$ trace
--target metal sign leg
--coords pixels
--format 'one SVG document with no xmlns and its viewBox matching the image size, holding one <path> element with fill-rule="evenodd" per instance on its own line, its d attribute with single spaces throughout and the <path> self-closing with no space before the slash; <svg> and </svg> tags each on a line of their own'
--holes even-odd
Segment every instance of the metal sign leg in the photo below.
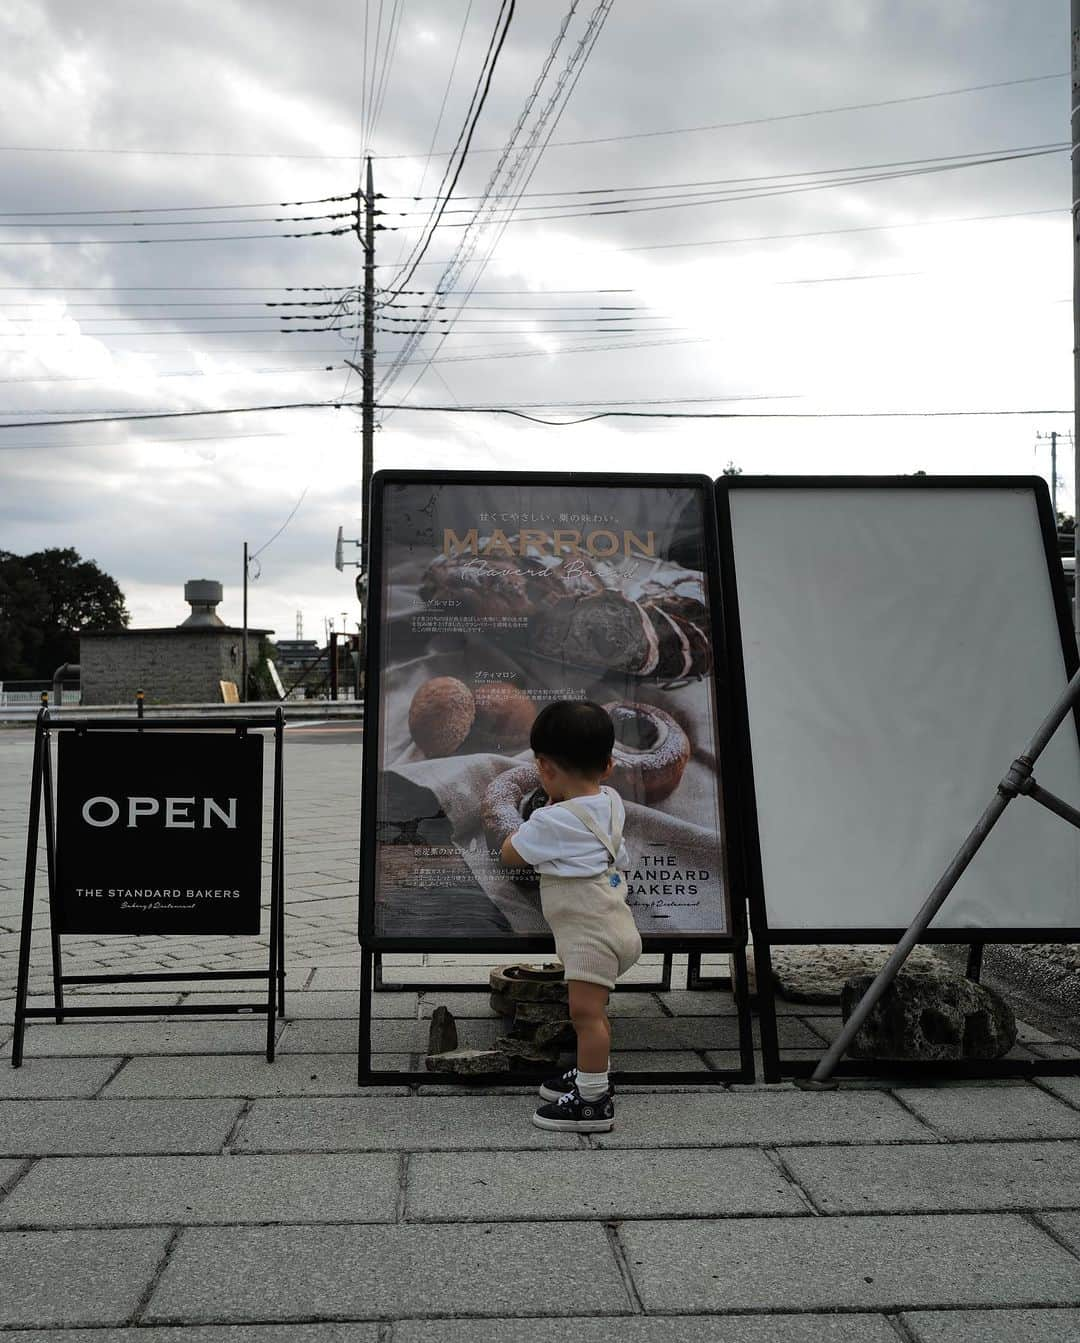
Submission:
<svg viewBox="0 0 1080 1343">
<path fill-rule="evenodd" d="M 373 972 L 373 954 L 367 946 L 361 946 L 361 975 L 358 1032 L 358 1082 L 363 1083 L 370 1074 L 372 1053 L 371 1046 Z"/>
<path fill-rule="evenodd" d="M 22 1065 L 32 931 L 40 808 L 43 778 L 42 758 L 47 709 L 41 708 L 36 722 L 29 807 L 23 901 L 12 1047 L 12 1067 L 18 1067 Z"/>
<path fill-rule="evenodd" d="M 55 868 L 56 842 L 51 738 L 47 725 L 43 730 L 42 767 L 45 825 L 45 838 L 50 919 L 50 932 L 55 1018 L 57 1024 L 64 1021 L 64 1002 L 60 920 L 58 916 Z"/>
</svg>

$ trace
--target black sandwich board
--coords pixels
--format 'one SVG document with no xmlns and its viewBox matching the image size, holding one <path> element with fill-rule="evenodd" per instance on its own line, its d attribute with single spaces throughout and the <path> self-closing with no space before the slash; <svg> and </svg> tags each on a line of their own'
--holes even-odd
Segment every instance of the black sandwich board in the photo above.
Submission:
<svg viewBox="0 0 1080 1343">
<path fill-rule="evenodd" d="M 628 896 L 646 951 L 665 954 L 665 982 L 636 989 L 669 988 L 672 953 L 730 952 L 734 968 L 741 1068 L 727 1072 L 620 1074 L 621 1081 L 752 1081 L 753 1063 L 745 956 L 747 934 L 737 855 L 724 834 L 735 809 L 728 759 L 727 702 L 714 671 L 725 667 L 713 485 L 706 476 L 387 471 L 375 474 L 371 495 L 360 882 L 361 1005 L 359 1078 L 362 1083 L 428 1079 L 430 1073 L 375 1073 L 371 1067 L 371 999 L 379 955 L 384 952 L 552 953 L 555 945 L 540 912 L 536 873 L 511 874 L 497 862 L 499 838 L 537 786 L 527 739 L 531 719 L 545 702 L 583 697 L 606 705 L 616 725 L 616 786 L 627 808 Z"/>
<path fill-rule="evenodd" d="M 212 718 L 52 718 L 44 707 L 36 721 L 12 1058 L 13 1067 L 22 1063 L 25 1020 L 36 1017 L 67 1017 L 266 1013 L 268 1060 L 273 1061 L 277 1015 L 284 1012 L 283 712 L 272 718 L 235 714 Z M 256 935 L 260 932 L 263 832 L 263 738 L 255 729 L 273 727 L 275 745 L 271 855 L 269 949 L 267 970 L 64 975 L 61 938 L 70 935 L 189 936 Z M 268 992 L 261 1001 L 175 1006 L 147 1004 L 94 1007 L 65 1004 L 64 986 L 113 983 L 214 981 L 225 979 L 265 980 Z M 43 801 L 54 997 L 53 1008 L 27 1008 L 38 837 Z M 57 738 L 56 794 L 54 799 L 52 736 Z"/>
<path fill-rule="evenodd" d="M 734 717 L 732 772 L 739 776 L 741 847 L 756 965 L 765 1081 L 811 1074 L 815 1061 L 784 1059 L 779 1052 L 770 948 L 784 944 L 896 944 L 1016 756 L 1077 668 L 1078 658 L 1047 485 L 1032 477 L 736 477 L 719 479 L 717 489 L 728 686 Z M 1076 883 L 1076 832 L 1043 809 L 1017 799 L 924 936 L 926 942 L 970 945 L 969 974 L 975 978 L 983 942 L 1080 942 L 1080 895 Z M 845 1060 L 837 1075 L 997 1076 L 1077 1072 L 1079 1060 L 1009 1059 L 979 1062 L 911 1063 Z M 1073 712 L 1059 729 L 1039 767 L 1040 780 L 1068 799 L 1080 796 L 1080 718 Z"/>
</svg>

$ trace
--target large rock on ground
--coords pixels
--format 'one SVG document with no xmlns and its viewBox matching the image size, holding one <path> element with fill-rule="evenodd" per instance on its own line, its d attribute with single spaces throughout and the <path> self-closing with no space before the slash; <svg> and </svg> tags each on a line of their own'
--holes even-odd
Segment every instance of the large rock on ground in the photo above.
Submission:
<svg viewBox="0 0 1080 1343">
<path fill-rule="evenodd" d="M 797 946 L 775 946 L 770 951 L 776 991 L 787 1001 L 835 1005 L 840 999 L 845 983 L 852 977 L 865 974 L 876 975 L 893 951 L 893 945 L 801 945 Z M 915 947 L 906 964 L 912 971 L 954 973 L 949 964 L 927 947 Z"/>
<path fill-rule="evenodd" d="M 1010 1005 L 991 990 L 952 971 L 927 973 L 903 970 L 876 1005 L 848 1051 L 851 1058 L 918 1061 L 996 1059 L 1008 1053 L 1016 1041 L 1016 1020 Z M 841 1003 L 845 1023 L 875 977 L 867 974 L 853 977 L 844 986 Z"/>
</svg>

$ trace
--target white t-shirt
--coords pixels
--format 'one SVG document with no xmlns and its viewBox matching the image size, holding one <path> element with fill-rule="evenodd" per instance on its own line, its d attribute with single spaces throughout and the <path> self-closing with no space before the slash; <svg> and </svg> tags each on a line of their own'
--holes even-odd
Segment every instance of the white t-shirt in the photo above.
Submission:
<svg viewBox="0 0 1080 1343">
<path fill-rule="evenodd" d="M 516 852 L 542 874 L 577 877 L 593 876 L 605 871 L 611 863 L 610 855 L 601 843 L 568 808 L 556 803 L 535 811 L 510 838 Z M 588 811 L 602 830 L 610 833 L 613 807 L 616 825 L 624 822 L 625 814 L 621 798 L 614 790 L 602 786 L 600 794 L 574 797 L 573 804 Z M 621 843 L 615 866 L 626 870 L 631 862 L 625 847 Z"/>
</svg>

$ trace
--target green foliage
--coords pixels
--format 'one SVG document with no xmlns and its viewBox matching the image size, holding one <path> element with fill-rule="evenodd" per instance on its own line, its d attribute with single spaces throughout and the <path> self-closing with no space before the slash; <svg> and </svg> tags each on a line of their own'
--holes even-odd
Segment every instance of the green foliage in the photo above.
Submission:
<svg viewBox="0 0 1080 1343">
<path fill-rule="evenodd" d="M 117 583 L 91 560 L 83 560 L 73 548 L 53 548 L 23 556 L 0 550 L 0 679 L 49 679 L 60 664 L 78 662 L 78 633 L 81 628 L 110 629 L 125 627 L 131 618 L 124 604 L 124 596 Z"/>
</svg>

